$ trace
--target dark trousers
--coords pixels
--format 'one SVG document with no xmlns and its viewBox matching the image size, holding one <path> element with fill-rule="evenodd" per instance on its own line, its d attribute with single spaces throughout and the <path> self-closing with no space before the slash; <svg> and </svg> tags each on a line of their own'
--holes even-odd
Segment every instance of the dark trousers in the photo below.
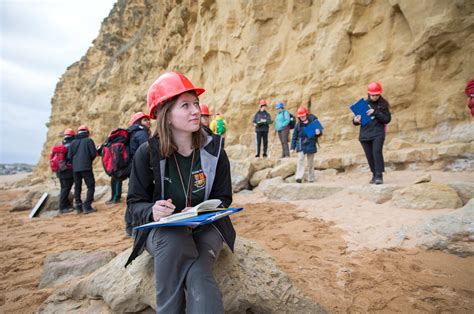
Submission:
<svg viewBox="0 0 474 314">
<path fill-rule="evenodd" d="M 257 147 L 256 154 L 258 156 L 260 156 L 261 146 L 263 140 L 263 156 L 265 157 L 267 156 L 268 140 L 268 132 L 264 132 L 258 131 L 256 133 L 256 143 Z"/>
<path fill-rule="evenodd" d="M 213 225 L 208 224 L 194 229 L 186 227 L 164 227 L 152 229 L 147 240 L 146 249 L 154 258 L 154 265 L 156 296 L 156 313 L 224 313 L 224 309 L 221 294 L 213 275 L 213 267 L 223 245 L 223 239 Z"/>
<path fill-rule="evenodd" d="M 289 128 L 285 127 L 285 128 L 279 131 L 278 132 L 279 138 L 282 145 L 282 156 L 280 157 L 288 157 L 290 156 L 289 149 L 288 140 L 289 136 L 289 132 L 290 132 Z"/>
<path fill-rule="evenodd" d="M 120 200 L 121 199 L 122 189 L 122 180 L 117 179 L 113 177 L 111 177 L 111 201 L 116 202 Z"/>
<path fill-rule="evenodd" d="M 360 142 L 363 148 L 371 170 L 373 174 L 384 173 L 384 164 L 383 153 L 382 151 L 385 137 L 375 138 L 373 140 L 365 141 Z"/>
<path fill-rule="evenodd" d="M 73 178 L 68 178 L 66 179 L 59 179 L 60 183 L 60 193 L 59 210 L 63 210 L 67 209 L 71 207 L 71 204 L 69 200 L 69 196 L 74 180 Z"/>
<path fill-rule="evenodd" d="M 81 171 L 79 172 L 74 172 L 74 183 L 75 187 L 74 192 L 76 209 L 82 206 L 84 210 L 88 210 L 92 208 L 91 205 L 94 199 L 95 183 L 94 175 L 92 171 Z M 88 190 L 87 191 L 86 199 L 83 204 L 81 198 L 82 186 L 82 179 L 84 179 Z"/>
</svg>

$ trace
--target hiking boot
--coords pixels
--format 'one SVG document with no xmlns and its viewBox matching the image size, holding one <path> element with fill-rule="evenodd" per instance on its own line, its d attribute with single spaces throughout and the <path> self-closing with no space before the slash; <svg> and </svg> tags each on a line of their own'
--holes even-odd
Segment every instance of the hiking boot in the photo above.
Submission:
<svg viewBox="0 0 474 314">
<path fill-rule="evenodd" d="M 298 183 L 302 183 L 302 179 L 296 179 L 297 184 Z"/>
<path fill-rule="evenodd" d="M 107 205 L 111 205 L 115 204 L 120 203 L 120 199 L 116 200 L 111 200 L 113 199 L 106 201 L 105 204 Z"/>
<path fill-rule="evenodd" d="M 94 212 L 98 212 L 97 211 L 96 209 L 91 207 L 92 208 L 86 209 L 84 210 L 84 214 L 89 214 Z"/>
<path fill-rule="evenodd" d="M 267 154 L 263 154 L 263 158 L 267 158 Z"/>
<path fill-rule="evenodd" d="M 60 214 L 65 214 L 70 212 L 73 211 L 73 208 L 68 207 L 70 208 L 61 209 L 59 210 Z"/>
<path fill-rule="evenodd" d="M 375 175 L 374 173 L 370 181 L 369 180 L 369 184 L 375 184 L 375 178 L 376 180 Z"/>
<path fill-rule="evenodd" d="M 75 210 L 77 214 L 81 214 L 83 211 L 82 205 L 76 205 L 75 208 Z"/>
<path fill-rule="evenodd" d="M 255 158 L 259 158 L 260 156 L 261 155 L 257 154 L 256 153 Z"/>
<path fill-rule="evenodd" d="M 380 174 L 376 174 L 374 182 L 377 186 L 378 185 L 383 184 L 383 177 L 382 173 L 378 173 Z"/>
</svg>

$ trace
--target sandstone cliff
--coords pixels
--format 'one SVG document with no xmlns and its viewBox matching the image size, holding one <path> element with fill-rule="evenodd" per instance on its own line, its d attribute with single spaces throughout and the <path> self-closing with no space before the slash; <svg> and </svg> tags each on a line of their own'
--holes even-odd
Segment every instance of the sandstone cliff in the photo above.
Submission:
<svg viewBox="0 0 474 314">
<path fill-rule="evenodd" d="M 393 119 L 388 130 L 389 139 L 397 137 L 416 144 L 434 144 L 449 140 L 469 144 L 474 140 L 474 127 L 465 105 L 464 85 L 474 73 L 474 7 L 471 1 L 422 0 L 418 1 L 400 0 L 381 1 L 363 0 L 343 0 L 235 1 L 223 0 L 175 1 L 119 0 L 102 24 L 99 35 L 83 58 L 69 67 L 58 83 L 54 94 L 47 138 L 36 173 L 39 178 L 49 174 L 48 157 L 53 144 L 59 141 L 63 130 L 85 123 L 91 128 L 95 142 L 99 145 L 112 127 L 125 126 L 134 112 L 146 109 L 146 91 L 155 78 L 166 70 L 178 70 L 186 74 L 195 84 L 207 88 L 200 100 L 209 104 L 212 111 L 221 113 L 229 124 L 227 145 L 242 144 L 253 147 L 253 129 L 250 122 L 260 98 L 267 98 L 272 104 L 283 100 L 293 112 L 298 106 L 311 104 L 311 108 L 326 126 L 324 143 L 333 144 L 357 138 L 358 129 L 352 126 L 348 105 L 364 95 L 370 80 L 380 81 L 393 112 Z"/>
</svg>

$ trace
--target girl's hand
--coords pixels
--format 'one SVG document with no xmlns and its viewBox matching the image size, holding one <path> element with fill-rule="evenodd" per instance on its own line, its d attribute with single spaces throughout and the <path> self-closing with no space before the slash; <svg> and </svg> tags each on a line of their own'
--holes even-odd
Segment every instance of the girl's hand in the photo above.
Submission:
<svg viewBox="0 0 474 314">
<path fill-rule="evenodd" d="M 152 208 L 153 216 L 154 221 L 158 221 L 160 218 L 165 217 L 170 215 L 174 212 L 175 208 L 175 207 L 172 203 L 172 202 L 171 198 L 167 200 L 162 200 L 156 201 Z"/>
<path fill-rule="evenodd" d="M 367 114 L 367 115 L 371 116 L 374 112 L 376 110 L 372 109 L 370 109 L 366 112 Z"/>
<path fill-rule="evenodd" d="M 361 117 L 362 116 L 358 115 L 354 117 L 354 122 L 359 123 L 360 123 L 361 119 Z"/>
<path fill-rule="evenodd" d="M 316 129 L 316 133 L 314 134 L 319 135 L 321 134 L 321 133 L 319 129 Z"/>
</svg>

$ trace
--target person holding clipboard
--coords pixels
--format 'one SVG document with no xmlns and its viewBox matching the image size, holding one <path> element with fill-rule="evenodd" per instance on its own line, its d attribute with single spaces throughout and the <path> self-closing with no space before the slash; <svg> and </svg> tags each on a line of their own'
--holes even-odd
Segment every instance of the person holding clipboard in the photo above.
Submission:
<svg viewBox="0 0 474 314">
<path fill-rule="evenodd" d="M 391 120 L 391 114 L 389 108 L 389 104 L 382 96 L 382 86 L 376 82 L 371 82 L 368 87 L 368 99 L 367 97 L 368 109 L 366 113 L 369 118 L 370 118 L 367 123 L 361 123 L 363 117 L 360 115 L 356 115 L 353 119 L 353 125 L 361 125 L 359 135 L 359 139 L 364 151 L 372 174 L 372 178 L 369 183 L 372 184 L 383 184 L 384 161 L 383 156 L 383 146 L 385 138 L 385 127 Z"/>
<path fill-rule="evenodd" d="M 297 111 L 298 122 L 293 132 L 291 143 L 291 150 L 292 152 L 296 151 L 298 153 L 297 160 L 297 168 L 295 176 L 297 183 L 302 183 L 304 172 L 304 160 L 306 155 L 308 170 L 308 181 L 313 183 L 315 178 L 314 173 L 314 156 L 317 151 L 317 147 L 316 146 L 318 137 L 322 135 L 322 127 L 317 118 L 317 117 L 310 113 L 306 107 L 302 106 Z"/>
<path fill-rule="evenodd" d="M 147 94 L 147 102 L 150 118 L 157 120 L 156 128 L 151 138 L 138 149 L 133 160 L 127 199 L 127 204 L 132 215 L 135 226 L 157 221 L 174 213 L 186 211 L 208 199 L 216 199 L 221 201 L 221 206 L 227 209 L 232 202 L 232 190 L 229 160 L 223 147 L 223 137 L 207 134 L 202 128 L 200 120 L 201 114 L 198 97 L 206 90 L 194 86 L 187 77 L 178 72 L 167 72 L 160 76 L 150 87 Z M 185 226 L 164 227 L 138 230 L 135 239 L 133 250 L 125 266 L 126 266 L 145 249 L 153 256 L 156 293 L 156 313 L 224 313 L 222 297 L 213 275 L 213 266 L 225 241 L 233 252 L 236 235 L 230 217 L 225 217 L 209 224 L 192 228 Z"/>
</svg>

